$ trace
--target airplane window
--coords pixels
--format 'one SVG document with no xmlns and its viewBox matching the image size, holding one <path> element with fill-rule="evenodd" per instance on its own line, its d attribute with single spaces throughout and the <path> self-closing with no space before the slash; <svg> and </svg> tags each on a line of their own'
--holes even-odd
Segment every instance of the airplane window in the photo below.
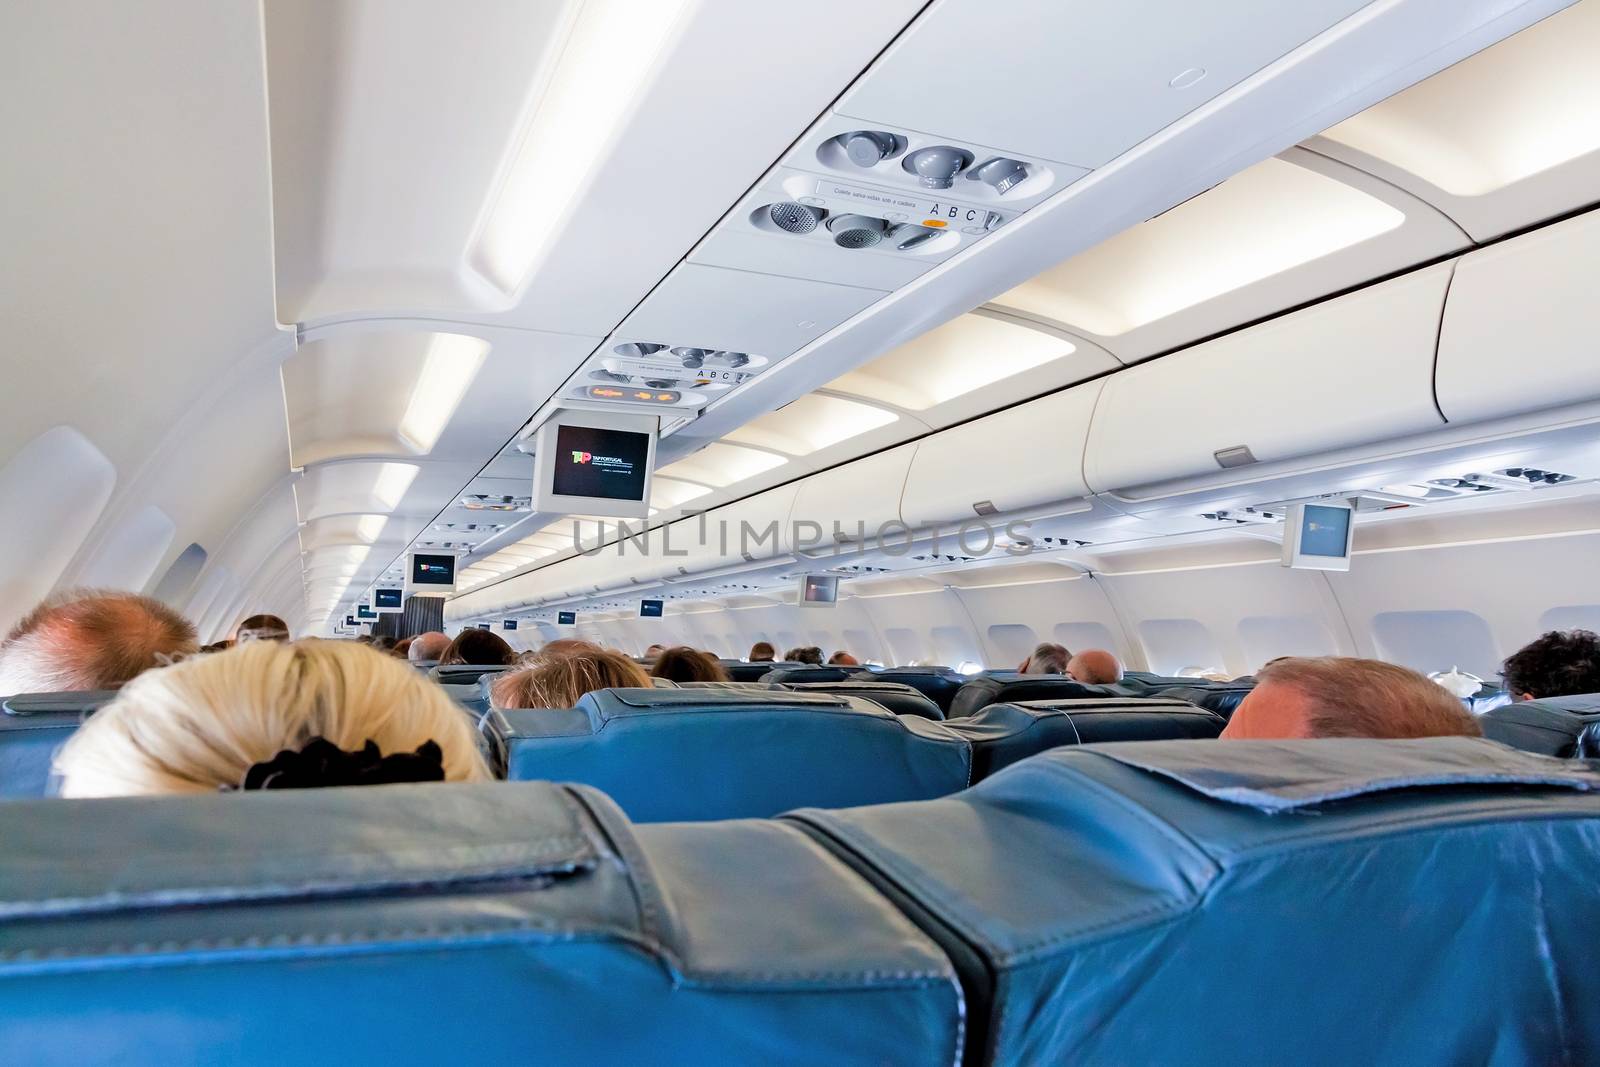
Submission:
<svg viewBox="0 0 1600 1067">
<path fill-rule="evenodd" d="M 1600 605 L 1570 605 L 1552 608 L 1541 615 L 1536 628 L 1541 633 L 1552 630 L 1584 629 L 1600 633 Z"/>
<path fill-rule="evenodd" d="M 1397 611 L 1380 613 L 1373 618 L 1372 628 L 1378 657 L 1427 673 L 1459 668 L 1485 678 L 1494 678 L 1502 658 L 1488 623 L 1473 612 L 1455 610 L 1437 611 Z"/>
<path fill-rule="evenodd" d="M 1074 651 L 1090 648 L 1101 648 L 1123 655 L 1123 650 L 1120 643 L 1105 625 L 1094 622 L 1071 622 L 1057 624 L 1052 630 L 1052 640 Z"/>
<path fill-rule="evenodd" d="M 1171 674 L 1200 665 L 1220 665 L 1224 659 L 1213 637 L 1204 625 L 1194 619 L 1152 619 L 1138 623 L 1138 633 L 1144 646 L 1150 669 L 1158 673 Z"/>
<path fill-rule="evenodd" d="M 169 566 L 154 591 L 155 598 L 169 604 L 178 603 L 187 593 L 206 562 L 207 551 L 197 543 L 190 543 Z"/>
<path fill-rule="evenodd" d="M 1022 662 L 1040 642 L 1033 629 L 1029 626 L 1018 624 L 996 624 L 989 627 L 987 633 L 987 640 L 999 664 L 1006 665 Z"/>
<path fill-rule="evenodd" d="M 941 626 L 933 628 L 933 653 L 936 663 L 956 663 L 967 660 L 977 661 L 978 651 L 974 646 L 974 637 L 970 632 L 962 628 L 953 626 Z"/>
<path fill-rule="evenodd" d="M 10 520 L 7 536 L 7 565 L 0 573 L 0 628 L 6 628 L 53 587 L 99 519 L 116 483 L 117 471 L 110 462 L 84 435 L 67 426 L 56 426 L 33 439 L 0 469 L 0 512 Z"/>
</svg>

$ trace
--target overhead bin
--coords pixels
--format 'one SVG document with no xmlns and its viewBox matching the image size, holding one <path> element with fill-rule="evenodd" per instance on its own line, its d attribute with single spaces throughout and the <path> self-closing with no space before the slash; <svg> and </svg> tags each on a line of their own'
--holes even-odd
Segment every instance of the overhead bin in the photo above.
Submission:
<svg viewBox="0 0 1600 1067">
<path fill-rule="evenodd" d="M 885 523 L 900 522 L 900 498 L 917 445 L 908 444 L 824 471 L 801 481 L 783 534 L 789 551 L 811 554 L 832 551 L 835 544 L 860 544 L 874 539 Z"/>
<path fill-rule="evenodd" d="M 917 443 L 900 504 L 901 518 L 912 527 L 970 520 L 991 512 L 1007 513 L 1082 498 L 1089 493 L 1082 462 L 1094 410 L 1103 382 L 1095 381 L 945 430 Z"/>
<path fill-rule="evenodd" d="M 1600 307 L 1594 299 L 1594 272 L 1600 260 L 1600 212 L 1592 212 L 1467 255 L 1459 261 L 1447 304 L 1438 350 L 1437 391 L 1439 406 L 1450 422 L 1472 422 L 1600 398 L 1600 362 L 1595 355 L 1595 336 L 1600 327 Z"/>
<path fill-rule="evenodd" d="M 1112 492 L 1208 474 L 1223 474 L 1222 483 L 1250 477 L 1249 467 L 1426 431 L 1443 424 L 1433 399 L 1433 367 L 1436 342 L 1452 264 L 1444 263 L 1296 312 L 1127 370 L 1107 379 L 1089 433 L 1083 473 L 1094 491 Z"/>
</svg>

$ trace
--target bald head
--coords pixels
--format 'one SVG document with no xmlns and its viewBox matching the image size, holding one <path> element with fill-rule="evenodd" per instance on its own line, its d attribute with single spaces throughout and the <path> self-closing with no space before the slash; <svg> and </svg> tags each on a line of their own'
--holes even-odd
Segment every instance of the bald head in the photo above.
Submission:
<svg viewBox="0 0 1600 1067">
<path fill-rule="evenodd" d="M 410 662 L 434 662 L 439 660 L 452 641 L 442 632 L 433 631 L 414 636 L 407 650 L 407 656 Z"/>
<path fill-rule="evenodd" d="M 1382 661 L 1342 657 L 1282 658 L 1261 669 L 1256 686 L 1233 714 L 1221 737 L 1232 739 L 1288 739 L 1342 737 L 1402 739 L 1442 736 L 1481 736 L 1481 727 L 1460 701 L 1436 683 L 1415 671 Z"/>
<path fill-rule="evenodd" d="M 1110 651 L 1099 649 L 1090 649 L 1074 654 L 1068 662 L 1066 672 L 1068 676 L 1081 683 L 1106 685 L 1118 683 L 1123 679 L 1123 667 L 1118 658 Z"/>
<path fill-rule="evenodd" d="M 124 593 L 77 590 L 46 600 L 18 623 L 0 644 L 0 691 L 6 694 L 114 689 L 152 667 L 198 651 L 197 632 L 188 620 L 159 601 Z"/>
</svg>

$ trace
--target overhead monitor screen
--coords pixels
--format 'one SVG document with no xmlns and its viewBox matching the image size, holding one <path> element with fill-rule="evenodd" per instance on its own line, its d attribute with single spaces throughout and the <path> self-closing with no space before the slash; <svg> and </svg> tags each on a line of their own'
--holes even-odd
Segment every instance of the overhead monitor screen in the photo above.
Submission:
<svg viewBox="0 0 1600 1067">
<path fill-rule="evenodd" d="M 357 610 L 357 619 L 368 620 L 376 619 L 378 615 L 369 604 L 363 603 L 358 605 Z"/>
<path fill-rule="evenodd" d="M 413 553 L 410 560 L 409 581 L 411 585 L 419 587 L 429 587 L 448 590 L 454 588 L 456 560 L 455 556 L 448 554 L 419 553 Z"/>
<path fill-rule="evenodd" d="M 662 617 L 664 613 L 664 602 L 660 600 L 641 600 L 640 605 L 640 617 Z"/>
<path fill-rule="evenodd" d="M 345 625 L 348 627 L 352 627 L 356 625 L 356 618 L 352 615 L 347 615 L 345 618 Z"/>
<path fill-rule="evenodd" d="M 492 624 L 487 622 L 483 622 L 478 624 L 477 623 L 477 628 L 483 630 L 492 630 Z"/>
<path fill-rule="evenodd" d="M 1347 555 L 1352 512 L 1350 508 L 1306 505 L 1302 519 L 1300 552 L 1305 555 L 1342 558 Z"/>
<path fill-rule="evenodd" d="M 505 619 L 502 623 L 503 630 L 512 631 L 516 630 L 518 626 L 518 621 L 515 619 Z"/>
<path fill-rule="evenodd" d="M 648 471 L 647 466 L 653 435 L 648 433 L 575 425 L 560 425 L 556 434 L 557 453 L 552 488 L 557 495 L 629 501 L 643 501 Z"/>
<path fill-rule="evenodd" d="M 399 588 L 379 588 L 374 590 L 373 597 L 373 608 L 379 612 L 394 612 L 403 611 L 403 591 Z"/>
<path fill-rule="evenodd" d="M 1348 570 L 1350 566 L 1354 508 L 1343 504 L 1306 503 L 1291 505 L 1285 517 L 1282 564 L 1291 568 L 1321 570 Z"/>
<path fill-rule="evenodd" d="M 537 429 L 534 444 L 535 466 L 532 507 L 537 512 L 601 517 L 646 518 L 660 417 L 602 411 L 562 410 L 553 415 Z"/>
<path fill-rule="evenodd" d="M 832 575 L 803 575 L 801 581 L 798 602 L 801 607 L 825 607 L 834 605 L 837 600 L 839 577 Z"/>
<path fill-rule="evenodd" d="M 576 624 L 576 617 L 577 613 L 573 611 L 559 611 L 557 618 L 558 625 L 569 626 Z"/>
</svg>

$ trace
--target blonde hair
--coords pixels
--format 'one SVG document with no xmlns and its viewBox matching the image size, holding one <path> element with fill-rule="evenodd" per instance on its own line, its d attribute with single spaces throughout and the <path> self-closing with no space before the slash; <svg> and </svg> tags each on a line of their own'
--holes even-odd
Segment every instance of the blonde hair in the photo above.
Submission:
<svg viewBox="0 0 1600 1067">
<path fill-rule="evenodd" d="M 208 792 L 241 783 L 249 767 L 320 736 L 345 750 L 355 750 L 371 739 L 385 755 L 412 751 L 431 739 L 442 748 L 446 781 L 477 781 L 491 778 L 466 713 L 438 688 L 406 664 L 358 643 L 308 639 L 290 643 L 255 641 L 140 676 L 82 726 L 55 757 L 55 770 L 62 778 L 62 796 L 85 797 Z"/>
<path fill-rule="evenodd" d="M 650 688 L 652 680 L 637 663 L 618 652 L 595 648 L 591 650 L 575 650 L 541 657 L 530 666 L 501 674 L 491 684 L 491 701 L 495 708 L 570 708 L 586 693 L 604 688 Z"/>
</svg>

